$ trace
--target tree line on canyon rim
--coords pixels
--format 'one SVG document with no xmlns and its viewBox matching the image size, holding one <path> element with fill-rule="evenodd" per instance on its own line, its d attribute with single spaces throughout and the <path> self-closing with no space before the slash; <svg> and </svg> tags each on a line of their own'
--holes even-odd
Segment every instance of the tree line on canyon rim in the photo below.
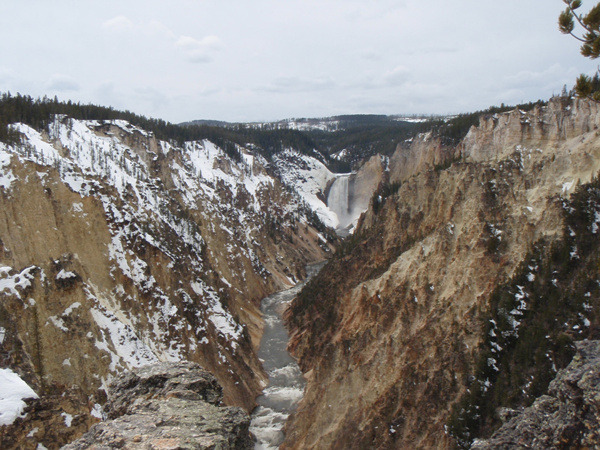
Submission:
<svg viewBox="0 0 600 450">
<path fill-rule="evenodd" d="M 127 111 L 90 104 L 85 104 L 45 97 L 35 99 L 30 96 L 5 92 L 0 97 L 0 141 L 11 144 L 19 142 L 19 134 L 8 126 L 19 121 L 40 131 L 46 128 L 55 115 L 64 115 L 75 119 L 105 121 L 121 119 L 152 133 L 158 138 L 174 142 L 180 145 L 187 141 L 207 139 L 220 147 L 232 158 L 239 161 L 240 157 L 238 146 L 252 145 L 267 159 L 287 148 L 291 148 L 321 160 L 332 172 L 350 172 L 355 165 L 376 154 L 391 155 L 399 145 L 407 145 L 417 134 L 431 131 L 446 146 L 456 145 L 467 133 L 471 126 L 477 125 L 481 115 L 488 115 L 512 110 L 516 107 L 523 110 L 530 110 L 536 106 L 546 104 L 540 100 L 514 106 L 502 105 L 471 113 L 463 113 L 447 118 L 433 116 L 422 122 L 413 122 L 394 120 L 386 116 L 362 115 L 344 116 L 344 128 L 336 131 L 308 130 L 298 130 L 282 128 L 265 128 L 250 126 L 246 124 L 209 125 L 205 124 L 183 125 L 173 124 L 161 119 L 150 118 Z M 331 156 L 344 149 L 349 150 L 349 158 L 337 159 Z"/>
</svg>

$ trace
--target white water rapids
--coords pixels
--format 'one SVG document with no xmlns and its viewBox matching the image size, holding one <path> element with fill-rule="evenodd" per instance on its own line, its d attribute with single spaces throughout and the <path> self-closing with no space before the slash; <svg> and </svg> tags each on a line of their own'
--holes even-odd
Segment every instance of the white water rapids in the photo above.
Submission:
<svg viewBox="0 0 600 450">
<path fill-rule="evenodd" d="M 269 385 L 257 399 L 258 406 L 253 410 L 250 431 L 258 438 L 254 449 L 277 449 L 284 439 L 283 427 L 290 414 L 294 411 L 304 392 L 305 382 L 297 363 L 289 354 L 286 349 L 289 338 L 287 331 L 283 324 L 282 315 L 286 308 L 303 287 L 306 281 L 316 274 L 323 267 L 324 263 L 307 266 L 307 279 L 288 290 L 279 292 L 263 299 L 261 306 L 265 322 L 265 327 L 258 354 L 269 377 Z"/>
</svg>

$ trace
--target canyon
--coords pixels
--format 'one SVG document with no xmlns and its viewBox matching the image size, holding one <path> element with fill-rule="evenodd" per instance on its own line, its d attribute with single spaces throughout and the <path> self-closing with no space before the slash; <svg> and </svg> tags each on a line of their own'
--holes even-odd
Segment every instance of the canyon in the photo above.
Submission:
<svg viewBox="0 0 600 450">
<path fill-rule="evenodd" d="M 530 110 L 483 115 L 460 142 L 450 144 L 432 130 L 400 143 L 392 154 L 367 156 L 349 172 L 336 173 L 327 166 L 327 159 L 288 146 L 267 157 L 255 144 L 220 146 L 208 139 L 182 142 L 160 139 L 150 132 L 123 120 L 84 120 L 56 114 L 43 129 L 20 123 L 10 125 L 20 141 L 0 144 L 0 343 L 7 379 L 19 379 L 32 389 L 19 396 L 22 403 L 0 429 L 2 448 L 60 448 L 91 430 L 102 430 L 120 377 L 141 377 L 148 366 L 180 378 L 184 372 L 205 379 L 212 373 L 210 384 L 219 398 L 200 408 L 239 407 L 222 413 L 236 418 L 244 438 L 223 430 L 229 442 L 247 442 L 248 429 L 271 436 L 280 448 L 451 448 L 464 442 L 451 425 L 454 412 L 473 386 L 483 346 L 490 344 L 490 310 L 495 292 L 524 269 L 526 281 L 544 278 L 538 265 L 526 263 L 533 248 L 542 241 L 549 247 L 563 238 L 568 200 L 596 177 L 600 168 L 600 106 L 584 100 L 558 97 Z M 304 381 L 285 353 L 275 358 L 285 366 L 271 366 L 261 339 L 274 314 L 283 314 L 291 336 L 288 348 L 298 364 Z M 282 399 L 268 395 L 279 388 L 274 373 L 289 373 L 295 401 L 305 381 L 306 388 L 296 410 L 286 403 L 283 413 L 256 410 L 252 427 L 247 416 L 259 404 L 266 411 Z M 559 324 L 569 336 L 598 327 L 598 292 L 591 287 L 578 323 Z M 515 308 L 502 313 L 511 318 L 515 334 L 533 301 L 527 299 L 527 282 L 518 283 Z M 327 260 L 323 269 L 305 284 L 308 264 Z M 157 398 L 176 403 L 186 395 L 161 392 Z M 116 420 L 136 421 L 133 408 L 125 415 L 113 415 Z M 273 339 L 286 346 L 283 329 L 279 324 Z M 281 305 L 276 293 L 294 287 L 290 295 Z M 492 368 L 500 365 L 499 352 L 485 363 Z M 140 406 L 142 427 L 149 417 L 145 406 Z M 101 432 L 83 437 L 89 445 Z M 282 433 L 278 429 L 290 414 Z"/>
<path fill-rule="evenodd" d="M 0 147 L 1 185 L 0 319 L 3 362 L 40 396 L 29 407 L 28 420 L 18 419 L 0 430 L 2 447 L 28 447 L 40 443 L 51 449 L 66 443 L 100 418 L 106 388 L 113 377 L 126 370 L 161 361 L 193 361 L 213 373 L 224 388 L 224 402 L 250 411 L 268 379 L 256 354 L 263 327 L 259 301 L 270 293 L 292 286 L 305 277 L 305 264 L 328 257 L 337 238 L 314 219 L 301 198 L 270 173 L 266 159 L 248 149 L 240 148 L 235 160 L 209 141 L 186 142 L 183 147 L 162 140 L 124 121 L 84 121 L 57 115 L 44 131 L 19 123 L 12 126 L 21 136 L 20 143 Z M 74 419 L 65 422 L 63 413 Z"/>
</svg>

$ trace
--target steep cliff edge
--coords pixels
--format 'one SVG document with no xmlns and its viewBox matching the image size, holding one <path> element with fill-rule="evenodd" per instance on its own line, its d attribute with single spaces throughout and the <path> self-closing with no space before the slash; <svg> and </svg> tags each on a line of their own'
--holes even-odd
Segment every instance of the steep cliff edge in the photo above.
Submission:
<svg viewBox="0 0 600 450">
<path fill-rule="evenodd" d="M 80 439 L 64 447 L 65 450 L 74 450 L 94 448 L 117 448 L 140 449 L 154 448 L 201 449 L 252 449 L 253 444 L 249 431 L 250 417 L 240 408 L 226 407 L 221 404 L 222 390 L 215 378 L 195 363 L 163 363 L 146 367 L 118 376 L 108 389 L 107 415 L 109 420 L 96 425 Z"/>
<path fill-rule="evenodd" d="M 559 372 L 554 380 L 550 383 L 548 394 L 537 399 L 533 405 L 521 411 L 509 411 L 510 418 L 489 440 L 476 440 L 472 446 L 472 450 L 488 450 L 502 448 L 597 448 L 600 444 L 600 431 L 598 427 L 600 420 L 600 406 L 597 399 L 600 395 L 600 341 L 586 341 L 577 343 L 577 353 L 569 366 Z"/>
<path fill-rule="evenodd" d="M 103 390 L 114 376 L 125 370 L 161 361 L 193 360 L 214 373 L 224 389 L 224 402 L 251 410 L 266 378 L 255 352 L 262 332 L 259 303 L 262 296 L 292 285 L 304 276 L 306 263 L 324 259 L 332 246 L 325 231 L 298 195 L 283 186 L 280 179 L 270 171 L 268 162 L 253 150 L 237 146 L 234 158 L 208 140 L 178 143 L 158 140 L 150 133 L 122 121 L 77 120 L 56 115 L 46 128 L 37 130 L 20 123 L 11 127 L 22 136 L 13 146 L 0 143 L 0 347 L 3 367 L 10 367 L 41 397 L 30 404 L 26 419 L 0 428 L 0 445 L 9 449 L 14 436 L 31 436 L 30 441 L 56 448 L 81 432 L 100 416 Z M 68 403 L 61 394 L 73 391 Z M 47 427 L 51 417 L 57 424 Z"/>
<path fill-rule="evenodd" d="M 285 315 L 293 335 L 290 346 L 308 380 L 305 396 L 287 428 L 286 448 L 342 448 L 355 447 L 388 448 L 449 447 L 455 444 L 445 429 L 452 407 L 466 390 L 466 380 L 474 371 L 479 345 L 484 339 L 484 324 L 490 297 L 495 288 L 513 274 L 534 243 L 543 238 L 551 242 L 563 235 L 563 201 L 579 183 L 588 183 L 600 168 L 599 105 L 577 100 L 565 106 L 560 99 L 526 114 L 516 111 L 481 120 L 457 148 L 446 150 L 430 136 L 422 136 L 405 155 L 395 154 L 390 160 L 390 180 L 397 182 L 395 189 L 377 198 L 377 208 L 370 208 L 356 231 L 317 278 L 307 285 Z"/>
</svg>

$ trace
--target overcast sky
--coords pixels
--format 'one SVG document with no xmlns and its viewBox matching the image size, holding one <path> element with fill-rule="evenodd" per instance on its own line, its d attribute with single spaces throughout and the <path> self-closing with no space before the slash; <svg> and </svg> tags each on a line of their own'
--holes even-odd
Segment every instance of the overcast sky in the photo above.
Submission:
<svg viewBox="0 0 600 450">
<path fill-rule="evenodd" d="M 580 56 L 577 42 L 557 31 L 557 16 L 565 5 L 559 0 L 142 0 L 2 0 L 0 7 L 0 90 L 101 104 L 175 122 L 197 119 L 255 121 L 361 113 L 393 114 L 469 112 L 498 104 L 545 99 L 561 91 L 563 84 L 572 85 L 579 72 L 593 73 L 598 64 Z"/>
</svg>

